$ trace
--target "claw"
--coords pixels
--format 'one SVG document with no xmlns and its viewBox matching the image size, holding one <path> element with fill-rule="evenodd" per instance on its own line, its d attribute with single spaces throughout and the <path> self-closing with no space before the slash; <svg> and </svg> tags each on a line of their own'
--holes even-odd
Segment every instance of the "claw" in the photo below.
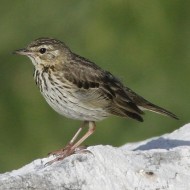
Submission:
<svg viewBox="0 0 190 190">
<path fill-rule="evenodd" d="M 58 151 L 54 151 L 49 155 L 53 155 L 57 156 L 56 158 L 46 163 L 45 166 L 48 166 L 55 162 L 60 161 L 69 156 L 73 154 L 87 153 L 91 153 L 93 156 L 93 153 L 85 148 L 87 148 L 87 146 L 80 146 L 74 149 L 73 150 L 72 146 L 67 146 L 63 149 L 57 150 Z"/>
<path fill-rule="evenodd" d="M 73 147 L 71 146 L 73 145 L 69 144 L 68 145 L 61 149 L 54 151 L 53 151 L 49 153 L 48 152 L 48 156 L 54 155 L 52 156 L 58 156 L 62 154 L 66 151 L 67 151 Z"/>
<path fill-rule="evenodd" d="M 95 122 L 91 121 L 84 121 L 83 124 L 78 130 L 75 134 L 73 138 L 71 139 L 69 143 L 65 148 L 58 150 L 52 152 L 47 155 L 52 155 L 56 156 L 56 158 L 46 163 L 45 165 L 50 165 L 55 162 L 58 161 L 62 160 L 67 157 L 73 154 L 80 153 L 89 153 L 93 154 L 88 150 L 86 148 L 88 147 L 84 146 L 80 146 L 83 141 L 91 135 L 92 135 L 95 130 Z M 82 130 L 87 123 L 89 128 L 88 131 L 76 142 L 75 142 L 79 134 Z"/>
</svg>

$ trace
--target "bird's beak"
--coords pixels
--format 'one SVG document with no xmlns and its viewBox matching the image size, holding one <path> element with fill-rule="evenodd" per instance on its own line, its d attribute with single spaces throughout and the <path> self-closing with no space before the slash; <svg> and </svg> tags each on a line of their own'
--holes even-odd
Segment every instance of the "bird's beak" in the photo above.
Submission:
<svg viewBox="0 0 190 190">
<path fill-rule="evenodd" d="M 26 55 L 26 56 L 31 54 L 32 53 L 28 50 L 24 48 L 22 49 L 20 49 L 13 52 L 13 54 Z"/>
</svg>

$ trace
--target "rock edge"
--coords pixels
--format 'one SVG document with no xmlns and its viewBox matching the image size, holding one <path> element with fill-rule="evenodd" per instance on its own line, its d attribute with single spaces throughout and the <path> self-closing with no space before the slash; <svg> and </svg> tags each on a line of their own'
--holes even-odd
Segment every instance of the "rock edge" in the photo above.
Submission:
<svg viewBox="0 0 190 190">
<path fill-rule="evenodd" d="M 61 189 L 66 190 L 70 189 L 75 190 L 190 190 L 190 184 L 190 123 L 172 133 L 135 143 L 130 143 L 118 148 L 110 146 L 106 146 L 100 145 L 87 148 L 92 153 L 79 154 L 73 155 L 59 162 L 53 164 L 49 166 L 45 166 L 45 164 L 52 159 L 52 156 L 48 158 L 38 159 L 19 169 L 9 172 L 0 175 L 0 190 L 15 189 L 49 189 L 53 190 Z"/>
</svg>

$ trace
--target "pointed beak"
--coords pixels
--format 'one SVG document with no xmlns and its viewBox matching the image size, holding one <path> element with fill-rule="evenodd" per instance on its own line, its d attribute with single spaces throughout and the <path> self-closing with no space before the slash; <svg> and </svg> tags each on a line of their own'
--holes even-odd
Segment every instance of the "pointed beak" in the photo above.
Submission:
<svg viewBox="0 0 190 190">
<path fill-rule="evenodd" d="M 24 48 L 22 49 L 20 49 L 13 52 L 13 54 L 26 55 L 26 56 L 31 54 L 32 53 L 28 50 Z"/>
</svg>

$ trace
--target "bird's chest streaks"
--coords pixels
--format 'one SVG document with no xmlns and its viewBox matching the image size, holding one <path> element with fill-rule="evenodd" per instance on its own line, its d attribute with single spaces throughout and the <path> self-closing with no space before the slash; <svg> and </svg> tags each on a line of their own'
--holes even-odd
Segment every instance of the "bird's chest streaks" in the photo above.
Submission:
<svg viewBox="0 0 190 190">
<path fill-rule="evenodd" d="M 73 119 L 84 120 L 92 120 L 94 121 L 103 119 L 108 116 L 107 115 L 105 111 L 100 108 L 92 109 L 87 106 L 76 97 L 74 89 L 70 88 L 68 84 L 65 84 L 63 80 L 61 81 L 59 80 L 53 75 L 49 72 L 45 72 L 35 71 L 34 76 L 36 83 L 40 89 L 41 93 L 44 97 L 49 105 L 57 112 L 60 114 Z"/>
</svg>

